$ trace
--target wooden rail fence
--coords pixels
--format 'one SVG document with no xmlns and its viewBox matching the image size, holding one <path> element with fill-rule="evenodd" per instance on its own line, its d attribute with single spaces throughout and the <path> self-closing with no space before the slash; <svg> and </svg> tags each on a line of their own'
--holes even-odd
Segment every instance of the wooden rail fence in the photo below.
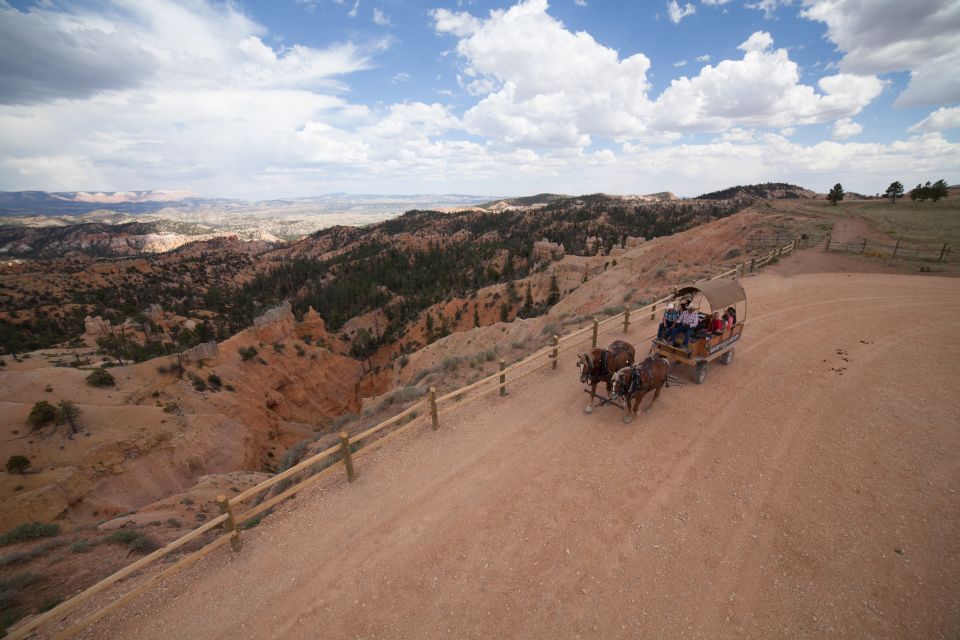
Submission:
<svg viewBox="0 0 960 640">
<path fill-rule="evenodd" d="M 950 244 L 934 245 L 910 244 L 903 243 L 899 240 L 891 244 L 882 243 L 864 239 L 843 243 L 834 241 L 829 235 L 822 241 L 824 251 L 840 251 L 858 254 L 881 259 L 909 259 L 931 261 L 941 263 L 953 263 L 960 262 L 960 254 L 952 254 Z"/>
<path fill-rule="evenodd" d="M 513 382 L 540 370 L 540 366 L 548 362 L 556 369 L 559 356 L 579 346 L 589 333 L 594 347 L 597 343 L 599 329 L 622 320 L 624 331 L 629 329 L 631 311 L 638 317 L 649 311 L 653 320 L 657 309 L 672 298 L 672 294 L 639 307 L 630 308 L 602 320 L 593 319 L 589 325 L 562 336 L 552 335 L 548 345 L 509 366 L 501 358 L 498 372 L 438 397 L 436 388 L 431 387 L 425 397 L 408 408 L 352 437 L 345 432 L 339 434 L 339 443 L 298 463 L 290 468 L 228 499 L 223 494 L 216 498 L 221 515 L 98 582 L 80 593 L 12 630 L 7 638 L 21 640 L 44 625 L 63 619 L 65 615 L 96 595 L 222 525 L 223 533 L 200 549 L 183 557 L 100 609 L 76 622 L 54 636 L 58 639 L 70 638 L 166 578 L 230 542 L 234 553 L 242 550 L 241 524 L 299 493 L 344 466 L 348 482 L 353 482 L 356 476 L 355 463 L 357 459 L 417 425 L 424 405 L 428 405 L 432 429 L 439 430 L 441 417 L 496 390 L 503 396 L 507 394 L 507 374 Z M 694 283 L 720 278 L 743 276 L 798 248 L 799 238 L 789 243 L 775 248 L 764 256 L 739 263 L 733 268 Z M 249 506 L 236 517 L 234 512 L 247 502 L 303 473 L 311 474 L 274 496 Z M 372 436 L 407 419 L 407 423 L 371 442 L 362 445 Z M 327 465 L 312 474 L 311 467 Z M 448 404 L 442 411 L 438 406 Z"/>
</svg>

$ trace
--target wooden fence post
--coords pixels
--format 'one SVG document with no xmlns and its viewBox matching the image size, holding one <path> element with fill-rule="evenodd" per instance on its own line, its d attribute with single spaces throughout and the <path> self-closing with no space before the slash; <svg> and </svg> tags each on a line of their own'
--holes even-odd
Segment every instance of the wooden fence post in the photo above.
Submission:
<svg viewBox="0 0 960 640">
<path fill-rule="evenodd" d="M 944 244 L 941 250 L 938 262 L 943 262 L 946 253 L 948 248 L 948 244 Z"/>
<path fill-rule="evenodd" d="M 217 496 L 217 502 L 221 513 L 227 514 L 227 519 L 224 523 L 224 530 L 231 534 L 230 543 L 234 552 L 241 551 L 242 545 L 236 525 L 232 508 L 227 499 L 226 495 L 221 494 Z"/>
<path fill-rule="evenodd" d="M 339 437 L 341 444 L 341 448 L 345 465 L 348 481 L 352 483 L 355 479 L 355 473 L 352 458 L 352 453 L 348 433 L 344 431 L 339 432 Z"/>
<path fill-rule="evenodd" d="M 555 334 L 552 337 L 551 343 L 553 347 L 550 357 L 552 360 L 552 369 L 556 370 L 558 362 L 558 354 L 559 336 Z"/>
<path fill-rule="evenodd" d="M 439 425 L 437 408 L 436 397 L 436 387 L 430 387 L 429 392 L 430 408 L 432 424 L 432 429 L 436 431 L 439 429 Z M 501 368 L 502 370 L 502 363 Z"/>
<path fill-rule="evenodd" d="M 861 250 L 861 254 L 864 254 L 867 245 L 867 241 L 866 237 L 863 241 L 862 249 Z"/>
<path fill-rule="evenodd" d="M 599 323 L 595 318 L 593 321 L 592 344 L 592 348 L 597 348 L 598 336 L 598 327 Z"/>
<path fill-rule="evenodd" d="M 755 258 L 751 258 L 749 271 L 751 272 L 749 273 L 753 273 L 755 268 Z"/>
<path fill-rule="evenodd" d="M 899 238 L 895 244 L 891 258 L 891 259 L 895 259 L 897 254 L 900 242 Z"/>
<path fill-rule="evenodd" d="M 653 303 L 651 311 L 651 315 L 650 319 L 651 321 L 655 320 L 656 317 L 657 303 Z"/>
<path fill-rule="evenodd" d="M 499 363 L 500 374 L 499 383 L 499 395 L 503 396 L 507 395 L 506 386 L 505 388 L 506 380 L 506 376 L 504 372 L 505 368 L 505 360 L 500 358 Z"/>
<path fill-rule="evenodd" d="M 831 236 L 832 235 L 828 234 L 825 239 L 825 251 L 829 251 L 830 250 L 831 240 Z"/>
<path fill-rule="evenodd" d="M 624 315 L 624 328 L 623 330 L 625 334 L 628 331 L 629 327 L 630 312 L 630 308 L 628 306 L 625 310 Z"/>
</svg>

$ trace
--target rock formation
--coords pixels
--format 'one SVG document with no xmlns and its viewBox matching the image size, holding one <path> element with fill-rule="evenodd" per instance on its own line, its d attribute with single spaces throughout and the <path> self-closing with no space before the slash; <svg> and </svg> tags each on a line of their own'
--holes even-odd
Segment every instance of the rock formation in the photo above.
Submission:
<svg viewBox="0 0 960 640">
<path fill-rule="evenodd" d="M 547 262 L 562 259 L 565 254 L 565 250 L 563 244 L 554 243 L 544 239 L 539 241 L 534 242 L 532 250 L 532 259 L 535 264 L 542 262 Z"/>
<path fill-rule="evenodd" d="M 294 334 L 294 318 L 289 301 L 284 301 L 281 305 L 267 310 L 260 316 L 254 319 L 254 334 L 258 340 L 268 343 L 274 343 L 290 337 Z"/>
</svg>

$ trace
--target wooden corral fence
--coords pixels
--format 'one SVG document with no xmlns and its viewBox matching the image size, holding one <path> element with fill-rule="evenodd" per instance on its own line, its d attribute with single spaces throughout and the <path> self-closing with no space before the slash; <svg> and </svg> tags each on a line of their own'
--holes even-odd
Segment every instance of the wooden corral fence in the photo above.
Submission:
<svg viewBox="0 0 960 640">
<path fill-rule="evenodd" d="M 596 347 L 599 328 L 622 322 L 624 332 L 628 331 L 631 319 L 641 319 L 649 312 L 651 320 L 672 296 L 668 296 L 645 305 L 631 308 L 602 320 L 594 320 L 585 327 L 562 336 L 553 335 L 548 345 L 509 366 L 501 358 L 498 371 L 471 384 L 439 396 L 433 386 L 418 402 L 388 419 L 354 436 L 341 431 L 339 443 L 232 497 L 218 495 L 217 502 L 221 515 L 102 580 L 47 612 L 27 621 L 8 635 L 13 640 L 21 640 L 44 625 L 63 619 L 65 615 L 90 599 L 219 527 L 222 534 L 203 547 L 176 560 L 105 606 L 86 616 L 55 635 L 58 639 L 72 637 L 166 578 L 228 543 L 236 553 L 242 550 L 241 524 L 303 491 L 343 467 L 348 481 L 352 482 L 357 472 L 357 459 L 369 453 L 393 438 L 413 428 L 429 415 L 432 429 L 441 429 L 443 415 L 496 391 L 502 396 L 507 395 L 507 376 L 513 382 L 538 371 L 548 363 L 555 370 L 560 354 L 581 347 L 588 334 Z M 728 277 L 742 277 L 799 248 L 798 238 L 761 256 L 739 263 L 733 268 L 697 282 Z M 267 499 L 267 493 L 282 483 L 281 492 Z M 392 427 L 391 431 L 372 441 L 372 437 Z"/>
<path fill-rule="evenodd" d="M 872 241 L 865 238 L 850 242 L 843 243 L 834 241 L 829 235 L 819 244 L 826 251 L 839 251 L 858 254 L 881 259 L 907 259 L 931 261 L 941 263 L 946 262 L 953 263 L 960 262 L 960 255 L 951 254 L 950 244 L 934 245 L 912 244 L 904 243 L 898 240 L 891 244 Z"/>
</svg>

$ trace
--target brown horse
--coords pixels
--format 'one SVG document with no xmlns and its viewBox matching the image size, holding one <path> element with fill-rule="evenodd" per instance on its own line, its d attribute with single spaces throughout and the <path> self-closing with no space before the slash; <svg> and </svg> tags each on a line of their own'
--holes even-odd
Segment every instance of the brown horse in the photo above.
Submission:
<svg viewBox="0 0 960 640">
<path fill-rule="evenodd" d="M 650 412 L 663 386 L 670 387 L 668 382 L 670 366 L 669 362 L 666 358 L 650 356 L 640 363 L 632 366 L 627 366 L 619 369 L 613 377 L 613 391 L 611 398 L 622 396 L 624 401 L 625 414 L 622 421 L 629 423 L 637 412 L 645 393 L 651 390 L 655 390 L 654 396 L 646 412 Z M 631 411 L 630 400 L 635 400 Z"/>
<path fill-rule="evenodd" d="M 596 348 L 587 353 L 579 355 L 578 366 L 580 370 L 581 383 L 590 383 L 590 404 L 583 410 L 589 414 L 593 411 L 596 394 L 596 388 L 600 381 L 605 381 L 608 395 L 611 393 L 611 378 L 616 371 L 624 367 L 632 365 L 635 360 L 635 349 L 631 344 L 618 340 L 611 343 L 607 349 Z"/>
</svg>

